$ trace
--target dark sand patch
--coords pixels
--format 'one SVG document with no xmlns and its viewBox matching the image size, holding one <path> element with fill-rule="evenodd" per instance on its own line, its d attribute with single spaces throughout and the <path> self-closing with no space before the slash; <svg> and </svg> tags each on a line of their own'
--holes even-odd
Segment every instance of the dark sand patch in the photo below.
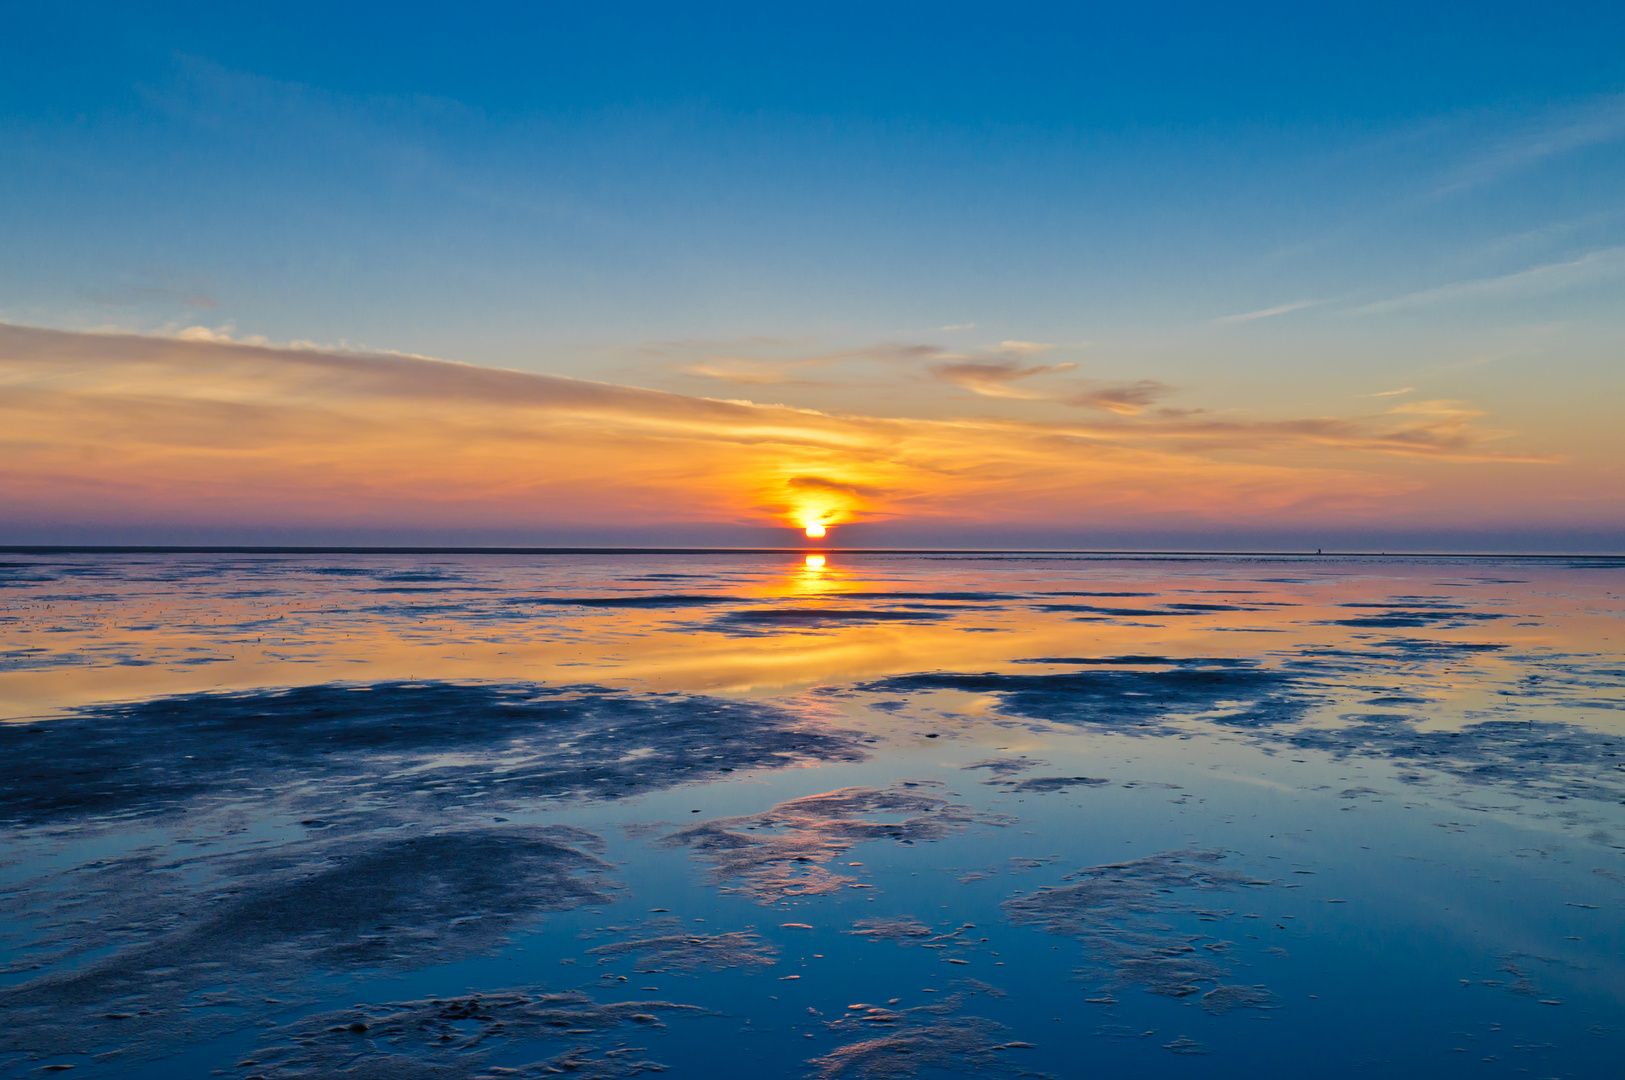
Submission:
<svg viewBox="0 0 1625 1080">
<path fill-rule="evenodd" d="M 1065 657 L 1059 656 L 1047 657 L 1020 658 L 1010 662 L 1018 664 L 1038 664 L 1062 666 L 1154 666 L 1177 665 L 1180 661 L 1161 656 L 1147 655 L 1125 655 L 1102 657 Z M 1214 661 L 1204 661 L 1204 663 L 1214 663 Z"/>
<path fill-rule="evenodd" d="M 902 1010 L 854 1004 L 839 1018 L 824 1025 L 832 1032 L 865 1031 L 874 1033 L 809 1061 L 813 1076 L 823 1080 L 914 1077 L 924 1071 L 947 1071 L 979 1075 L 997 1073 L 1037 1076 L 1047 1075 L 1028 1071 L 1021 1063 L 1021 1052 L 1033 1048 L 1033 1043 L 1009 1039 L 1005 1025 L 976 1016 L 954 1016 L 974 993 L 1001 998 L 1004 992 L 977 980 L 956 981 L 956 992 L 935 1003 Z"/>
<path fill-rule="evenodd" d="M 910 916 L 903 917 L 864 919 L 855 921 L 848 934 L 867 938 L 873 941 L 889 940 L 905 946 L 918 945 L 932 949 L 974 948 L 980 942 L 972 940 L 970 934 L 976 930 L 975 925 L 967 923 L 942 934 Z M 975 980 L 960 980 L 959 985 L 974 983 L 971 989 L 989 988 Z"/>
<path fill-rule="evenodd" d="M 711 971 L 774 965 L 777 961 L 777 949 L 753 931 L 736 931 L 719 934 L 672 934 L 613 943 L 585 950 L 587 955 L 605 957 L 633 956 L 637 965 L 636 973 Z"/>
<path fill-rule="evenodd" d="M 968 771 L 985 769 L 996 778 L 983 783 L 999 783 L 999 779 L 1014 773 L 1051 764 L 1045 759 L 1028 758 L 1023 756 L 1014 758 L 993 758 L 983 759 L 961 766 L 961 771 Z"/>
<path fill-rule="evenodd" d="M 621 608 L 641 608 L 650 609 L 677 608 L 741 602 L 744 598 L 735 596 L 708 594 L 636 594 L 623 596 L 567 597 L 557 596 L 508 599 L 508 604 L 528 604 L 612 609 Z"/>
<path fill-rule="evenodd" d="M 902 917 L 865 919 L 854 921 L 853 929 L 846 932 L 852 935 L 864 937 L 874 940 L 888 940 L 904 942 L 932 937 L 934 932 L 929 926 L 910 916 Z"/>
<path fill-rule="evenodd" d="M 926 622 L 948 619 L 958 614 L 957 609 L 937 606 L 900 609 L 884 608 L 839 607 L 831 605 L 824 607 L 755 608 L 729 612 L 719 616 L 702 627 L 738 634 L 771 633 L 797 629 L 808 630 L 875 623 Z"/>
<path fill-rule="evenodd" d="M 187 807 L 202 799 L 254 800 L 298 785 L 329 793 L 333 802 L 417 794 L 436 797 L 441 804 L 478 793 L 504 800 L 544 797 L 612 798 L 713 778 L 728 769 L 772 767 L 814 761 L 862 759 L 856 733 L 829 729 L 776 705 L 679 694 L 627 694 L 598 687 L 393 682 L 364 685 L 328 684 L 284 690 L 188 695 L 96 708 L 53 721 L 0 726 L 0 819 L 18 822 L 152 813 Z"/>
<path fill-rule="evenodd" d="M 1042 793 L 1060 791 L 1079 786 L 1098 786 L 1110 783 L 1110 779 L 1080 776 L 1074 777 L 1038 777 L 1028 778 L 1018 781 L 1007 781 L 1004 785 L 1007 791 Z"/>
<path fill-rule="evenodd" d="M 1175 611 L 1164 608 L 1132 608 L 1074 603 L 1047 603 L 1032 605 L 1035 610 L 1050 613 L 1076 613 L 1101 616 L 1118 617 L 1136 617 L 1153 618 L 1165 616 L 1189 616 L 1199 614 L 1192 611 Z"/>
<path fill-rule="evenodd" d="M 904 843 L 942 839 L 973 823 L 1006 824 L 1011 820 L 1003 816 L 986 814 L 924 792 L 922 782 L 902 782 L 883 789 L 853 787 L 791 800 L 757 814 L 711 819 L 670 834 L 658 842 L 664 847 L 687 847 L 712 864 L 712 879 L 729 890 L 742 892 L 768 904 L 792 896 L 819 895 L 858 885 L 854 878 L 827 870 L 823 864 L 865 841 L 888 840 Z"/>
<path fill-rule="evenodd" d="M 1268 1008 L 1277 1000 L 1276 995 L 1263 986 L 1219 985 L 1202 995 L 1200 1001 L 1202 1008 L 1210 1014 L 1219 1015 L 1241 1008 Z"/>
<path fill-rule="evenodd" d="M 1513 682 L 1500 677 L 1499 712 L 1530 718 L 1485 720 L 1453 730 L 1427 729 L 1406 713 L 1345 713 L 1341 727 L 1305 727 L 1302 721 L 1346 691 L 1338 684 L 1344 674 L 1361 675 L 1424 666 L 1455 668 L 1474 657 L 1504 652 L 1502 644 L 1386 637 L 1359 649 L 1304 649 L 1280 660 L 1280 669 L 1257 666 L 1248 661 L 1191 660 L 1165 671 L 1099 670 L 1029 675 L 937 672 L 902 675 L 857 685 L 855 690 L 906 695 L 941 690 L 996 695 L 1004 712 L 1025 719 L 1113 728 L 1154 735 L 1174 732 L 1174 721 L 1190 719 L 1230 728 L 1246 728 L 1260 743 L 1324 752 L 1338 758 L 1354 755 L 1384 758 L 1477 785 L 1491 785 L 1543 800 L 1625 801 L 1625 737 L 1537 717 L 1536 708 L 1620 710 L 1621 699 L 1596 692 L 1620 689 L 1619 671 L 1572 657 L 1529 659 L 1541 666 Z M 985 782 L 1016 791 L 1042 791 L 1069 779 L 1034 777 L 1014 783 L 1003 778 L 1022 769 L 1001 759 L 984 759 L 962 767 L 987 769 L 995 777 Z M 1431 704 L 1433 699 L 1413 693 L 1369 696 L 1370 690 L 1354 685 L 1351 702 L 1397 706 Z M 1164 662 L 1160 657 L 1112 658 Z M 1460 680 L 1459 669 L 1440 676 Z M 1055 664 L 1068 658 L 1037 658 Z"/>
<path fill-rule="evenodd" d="M 1034 1076 L 1019 1061 L 1020 1052 L 1033 1044 L 1009 1040 L 1006 1026 L 978 1017 L 961 1017 L 907 1027 L 852 1043 L 810 1061 L 814 1075 L 822 1080 L 845 1078 L 893 1078 L 918 1076 L 923 1070 L 939 1070 L 975 1075 L 1002 1073 Z"/>
<path fill-rule="evenodd" d="M 140 849 L 20 882 L 0 903 L 10 923 L 32 929 L 8 973 L 34 977 L 0 991 L 9 1019 L 0 1047 L 18 1053 L 113 1052 L 144 1060 L 255 1021 L 262 996 L 304 1001 L 312 977 L 421 968 L 487 952 L 542 913 L 613 900 L 598 837 L 575 828 L 510 825 L 505 815 L 540 798 L 610 798 L 717 777 L 735 768 L 769 768 L 812 760 L 861 759 L 857 738 L 775 706 L 674 694 L 633 695 L 591 687 L 387 683 L 176 697 L 95 709 L 59 720 L 0 728 L 0 811 L 15 824 L 50 826 L 52 835 L 151 828 L 154 814 L 181 831 L 162 847 Z"/>
<path fill-rule="evenodd" d="M 1338 758 L 1354 755 L 1379 757 L 1431 770 L 1474 784 L 1494 785 L 1542 799 L 1582 798 L 1612 802 L 1625 801 L 1625 738 L 1555 721 L 1487 721 L 1452 730 L 1424 730 L 1406 715 L 1381 713 L 1349 715 L 1350 725 L 1334 729 L 1304 729 L 1281 738 L 1294 747 L 1324 751 Z"/>
<path fill-rule="evenodd" d="M 1355 628 L 1393 628 L 1456 627 L 1469 625 L 1476 621 L 1495 620 L 1510 617 L 1502 613 L 1487 613 L 1448 609 L 1391 609 L 1385 612 L 1334 620 L 1328 620 L 1327 624 Z"/>
<path fill-rule="evenodd" d="M 665 1070 L 665 1066 L 645 1058 L 645 1047 L 626 1045 L 627 1036 L 640 1040 L 665 1024 L 661 1016 L 699 1009 L 658 1000 L 600 1004 L 582 993 L 552 993 L 526 988 L 448 998 L 363 1005 L 302 1018 L 266 1032 L 263 1045 L 238 1067 L 243 1080 L 282 1080 L 328 1078 L 351 1080 L 471 1080 L 498 1077 L 536 1078 L 563 1075 L 591 1078 L 624 1077 Z M 496 1067 L 495 1060 L 520 1044 L 541 1039 L 574 1043 L 569 1051 L 529 1063 Z M 604 1047 L 611 1038 L 620 1045 Z"/>
<path fill-rule="evenodd" d="M 1173 930 L 1164 921 L 1172 915 L 1197 913 L 1197 908 L 1181 897 L 1180 893 L 1209 893 L 1270 884 L 1220 865 L 1226 856 L 1216 851 L 1172 851 L 1128 862 L 1088 868 L 1066 876 L 1067 885 L 1048 887 L 1004 901 L 1003 908 L 1013 925 L 1039 925 L 1049 933 L 1078 938 L 1097 966 L 1085 974 L 1119 984 L 1136 984 L 1155 994 L 1179 998 L 1200 992 L 1202 983 L 1216 983 L 1229 970 L 1213 950 L 1197 950 L 1202 937 Z"/>
<path fill-rule="evenodd" d="M 323 973 L 400 971 L 487 952 L 541 913 L 610 902 L 612 885 L 590 878 L 612 868 L 586 849 L 600 847 L 597 836 L 571 827 L 515 826 L 395 838 L 341 837 L 218 858 L 209 883 L 191 884 L 203 860 L 183 859 L 165 864 L 148 855 L 81 870 L 80 893 L 68 901 L 55 894 L 55 879 L 13 900 L 22 915 L 40 915 L 48 929 L 36 943 L 58 966 L 89 954 L 89 962 L 0 990 L 0 1004 L 9 1016 L 0 1047 L 11 1052 L 87 1053 L 117 1047 L 137 1057 L 251 1022 L 235 1011 L 246 998 L 309 995 L 308 980 Z M 209 991 L 229 982 L 230 992 Z"/>
<path fill-rule="evenodd" d="M 1093 671 L 1024 675 L 994 673 L 970 674 L 943 672 L 901 675 L 859 685 L 856 689 L 881 693 L 909 693 L 938 690 L 997 695 L 1004 711 L 1015 716 L 1061 724 L 1117 727 L 1154 726 L 1171 715 L 1198 715 L 1225 726 L 1254 727 L 1277 725 L 1300 719 L 1316 700 L 1295 676 L 1271 669 L 1240 667 L 1219 669 L 1178 669 L 1167 671 Z"/>
</svg>

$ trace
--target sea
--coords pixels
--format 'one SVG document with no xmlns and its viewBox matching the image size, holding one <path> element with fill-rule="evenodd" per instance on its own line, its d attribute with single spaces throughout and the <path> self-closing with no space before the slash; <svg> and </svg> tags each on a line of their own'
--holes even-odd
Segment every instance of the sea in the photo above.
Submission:
<svg viewBox="0 0 1625 1080">
<path fill-rule="evenodd" d="M 0 1076 L 412 1080 L 671 1075 L 675 1077 L 1618 1077 L 1625 1050 L 1625 559 L 1598 557 L 1107 555 L 1043 552 L 673 551 L 525 552 L 35 551 L 0 554 Z"/>
</svg>

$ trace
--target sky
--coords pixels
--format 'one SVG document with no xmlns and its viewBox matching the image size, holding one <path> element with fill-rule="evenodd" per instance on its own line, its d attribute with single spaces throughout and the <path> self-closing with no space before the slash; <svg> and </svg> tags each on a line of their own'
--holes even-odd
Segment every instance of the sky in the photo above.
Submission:
<svg viewBox="0 0 1625 1080">
<path fill-rule="evenodd" d="M 0 543 L 781 544 L 822 523 L 832 545 L 1587 551 L 1625 550 L 1625 34 L 1619 4 L 710 5 L 112 4 L 10 5 L 0 47 Z"/>
</svg>

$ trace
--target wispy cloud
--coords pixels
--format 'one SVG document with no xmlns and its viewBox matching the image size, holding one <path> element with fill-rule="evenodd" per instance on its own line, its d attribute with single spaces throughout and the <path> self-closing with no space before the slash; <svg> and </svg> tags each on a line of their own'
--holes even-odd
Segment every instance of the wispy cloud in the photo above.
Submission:
<svg viewBox="0 0 1625 1080">
<path fill-rule="evenodd" d="M 1612 94 L 1577 105 L 1562 107 L 1535 117 L 1521 130 L 1460 169 L 1437 193 L 1444 195 L 1479 186 L 1534 166 L 1548 158 L 1625 138 L 1625 94 Z"/>
<path fill-rule="evenodd" d="M 1549 294 L 1613 278 L 1625 270 L 1625 245 L 1593 251 L 1569 261 L 1545 264 L 1505 275 L 1448 284 L 1365 305 L 1354 309 L 1356 314 L 1371 314 L 1452 303 L 1494 299 L 1506 299 Z"/>
<path fill-rule="evenodd" d="M 175 328 L 169 331 L 172 336 L 181 341 L 206 342 L 229 344 L 269 345 L 268 339 L 259 335 L 239 336 L 234 325 L 229 321 L 223 325 L 212 328 L 201 325 L 191 325 Z"/>
<path fill-rule="evenodd" d="M 1133 383 L 1093 387 L 1064 399 L 1067 404 L 1084 407 L 1100 409 L 1124 416 L 1138 415 L 1157 401 L 1173 392 L 1174 388 L 1154 380 L 1140 380 Z"/>
<path fill-rule="evenodd" d="M 1013 360 L 973 360 L 965 359 L 935 364 L 929 369 L 934 378 L 985 397 L 1030 400 L 1034 400 L 1047 396 L 1036 391 L 1014 385 L 1019 381 L 1042 375 L 1070 371 L 1077 366 L 1071 363 L 1021 366 Z"/>
<path fill-rule="evenodd" d="M 794 379 L 786 370 L 786 365 L 736 358 L 718 358 L 711 361 L 704 361 L 680 366 L 674 370 L 681 374 L 746 386 L 774 386 L 792 384 L 805 384 L 803 380 Z"/>
<path fill-rule="evenodd" d="M 1494 237 L 1464 252 L 1464 257 L 1475 260 L 1503 260 L 1517 252 L 1538 249 L 1550 249 L 1559 242 L 1571 237 L 1604 234 L 1613 226 L 1625 219 L 1625 207 L 1600 211 L 1569 219 Z"/>
<path fill-rule="evenodd" d="M 715 342 L 667 342 L 643 347 L 640 351 L 666 357 L 700 354 L 696 359 L 678 363 L 667 369 L 679 374 L 744 386 L 794 385 L 801 386 L 823 385 L 794 375 L 796 370 L 865 362 L 892 365 L 907 365 L 927 360 L 955 355 L 934 344 L 884 342 L 850 349 L 806 353 L 805 344 L 767 338 L 752 338 L 727 344 L 753 346 L 758 356 L 743 356 L 714 352 Z M 799 344 L 803 351 L 786 356 L 783 352 Z"/>
<path fill-rule="evenodd" d="M 998 351 L 1009 355 L 1025 357 L 1039 355 L 1054 350 L 1056 346 L 1050 343 L 1031 342 L 1016 340 L 1006 340 L 999 343 Z"/>
<path fill-rule="evenodd" d="M 1345 417 L 1309 417 L 1278 420 L 1230 420 L 1206 415 L 1164 410 L 1134 424 L 1134 430 L 1144 442 L 1182 446 L 1189 450 L 1264 451 L 1275 453 L 1298 453 L 1315 448 L 1464 462 L 1494 462 L 1555 465 L 1564 459 L 1557 455 L 1494 451 L 1489 445 L 1513 433 L 1474 426 L 1486 414 L 1454 399 L 1402 403 L 1380 414 Z"/>
<path fill-rule="evenodd" d="M 1213 321 L 1219 324 L 1228 324 L 1243 323 L 1277 316 L 1319 305 L 1325 302 L 1320 300 L 1308 300 L 1285 304 L 1250 312 L 1223 316 Z"/>
<path fill-rule="evenodd" d="M 1414 392 L 1414 387 L 1405 387 L 1397 389 L 1377 392 L 1364 396 L 1373 397 L 1379 397 L 1398 396 Z"/>
</svg>

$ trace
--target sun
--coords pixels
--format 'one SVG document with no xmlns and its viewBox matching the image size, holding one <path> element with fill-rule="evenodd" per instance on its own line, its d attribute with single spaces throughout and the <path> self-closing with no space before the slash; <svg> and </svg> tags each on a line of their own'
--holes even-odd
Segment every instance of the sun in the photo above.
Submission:
<svg viewBox="0 0 1625 1080">
<path fill-rule="evenodd" d="M 809 538 L 816 539 L 825 537 L 827 533 L 826 527 L 820 523 L 815 522 L 805 525 L 805 535 Z"/>
</svg>

